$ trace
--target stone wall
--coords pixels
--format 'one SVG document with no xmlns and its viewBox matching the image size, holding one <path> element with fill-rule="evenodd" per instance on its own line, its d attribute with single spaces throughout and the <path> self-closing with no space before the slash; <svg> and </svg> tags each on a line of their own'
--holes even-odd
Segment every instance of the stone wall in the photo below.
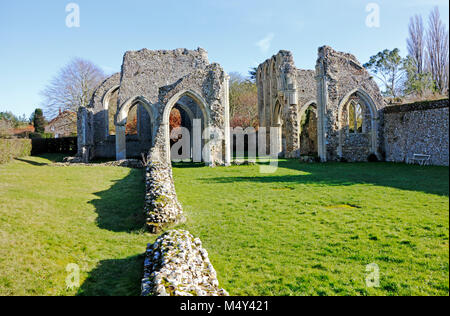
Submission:
<svg viewBox="0 0 450 316">
<path fill-rule="evenodd" d="M 142 281 L 142 296 L 228 296 L 228 293 L 223 289 L 219 288 L 216 272 L 209 259 L 207 251 L 203 248 L 200 239 L 193 237 L 188 231 L 169 231 L 158 238 L 154 244 L 149 244 L 146 253 L 146 257 L 144 267 L 144 277 Z"/>
<path fill-rule="evenodd" d="M 202 121 L 202 135 L 207 127 L 214 128 L 222 135 L 220 140 L 216 137 L 210 141 L 209 135 L 205 133 L 205 140 L 199 139 L 202 143 L 208 145 L 208 149 L 203 156 L 200 149 L 200 160 L 212 164 L 229 164 L 231 160 L 229 134 L 229 99 L 228 76 L 218 64 L 209 64 L 206 51 L 200 48 L 196 50 L 181 49 L 152 51 L 147 49 L 126 52 L 123 59 L 122 71 L 105 80 L 96 90 L 87 109 L 89 113 L 89 124 L 85 124 L 86 119 L 80 111 L 78 126 L 78 131 L 85 151 L 90 150 L 86 159 L 98 158 L 110 158 L 113 149 L 117 160 L 138 156 L 149 151 L 159 159 L 170 160 L 167 130 L 171 108 L 178 106 L 187 109 L 191 121 L 198 119 Z M 129 112 L 133 107 L 137 107 L 137 137 L 129 137 L 126 133 L 126 126 Z M 115 129 L 116 133 L 111 138 L 108 114 L 110 107 L 116 104 Z M 191 129 L 194 123 L 188 122 Z M 115 148 L 110 145 L 113 140 Z"/>
<path fill-rule="evenodd" d="M 373 153 L 380 157 L 382 149 L 382 131 L 379 123 L 380 111 L 385 105 L 385 103 L 378 86 L 366 69 L 360 64 L 356 57 L 348 53 L 338 52 L 327 46 L 319 48 L 316 70 L 317 76 L 318 122 L 318 138 L 319 155 L 322 161 L 337 161 L 343 158 L 353 161 L 367 161 L 368 156 Z M 345 111 L 352 98 L 364 108 L 366 130 L 359 135 L 348 135 L 348 122 L 346 118 Z"/>
<path fill-rule="evenodd" d="M 168 226 L 177 224 L 185 220 L 183 214 L 182 207 L 177 198 L 172 173 L 172 168 L 170 163 L 157 161 L 152 161 L 147 167 L 145 178 L 146 180 L 146 188 L 145 205 L 146 223 L 148 230 L 152 233 L 158 233 Z"/>
<path fill-rule="evenodd" d="M 382 143 L 382 131 L 379 125 L 379 112 L 385 105 L 378 87 L 372 77 L 353 55 L 336 51 L 327 46 L 319 48 L 316 70 L 300 70 L 295 67 L 292 52 L 282 51 L 260 65 L 257 72 L 258 100 L 258 110 L 260 121 L 260 126 L 268 128 L 273 127 L 278 129 L 281 136 L 276 147 L 285 158 L 296 158 L 307 153 L 312 156 L 319 155 L 322 161 L 337 161 L 343 159 L 351 161 L 366 161 L 371 153 L 380 156 Z M 348 118 L 345 113 L 348 103 L 355 99 L 364 109 L 364 132 L 352 136 L 348 131 Z M 302 131 L 301 123 L 308 109 L 313 109 L 316 116 L 317 124 L 305 127 L 309 130 Z M 317 141 L 313 142 L 305 134 L 317 136 Z"/>
<path fill-rule="evenodd" d="M 449 166 L 449 99 L 445 100 L 422 102 L 412 104 L 400 105 L 386 107 L 383 111 L 384 148 L 387 161 L 396 162 L 406 162 L 413 157 L 414 154 L 422 154 L 431 155 L 431 164 Z"/>
<path fill-rule="evenodd" d="M 260 125 L 270 131 L 270 127 L 279 127 L 280 137 L 278 148 L 281 156 L 289 158 L 295 158 L 300 156 L 300 136 L 301 130 L 300 121 L 308 106 L 316 102 L 316 83 L 314 70 L 301 70 L 296 68 L 293 57 L 291 52 L 282 50 L 271 58 L 259 65 L 257 72 L 258 102 L 258 109 Z M 270 148 L 269 142 L 266 147 Z"/>
</svg>

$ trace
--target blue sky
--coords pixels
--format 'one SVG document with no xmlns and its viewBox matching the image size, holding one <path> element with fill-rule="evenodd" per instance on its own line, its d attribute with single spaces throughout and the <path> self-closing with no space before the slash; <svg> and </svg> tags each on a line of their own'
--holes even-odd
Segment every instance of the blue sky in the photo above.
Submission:
<svg viewBox="0 0 450 316">
<path fill-rule="evenodd" d="M 227 72 L 240 72 L 246 75 L 249 68 L 260 63 L 281 49 L 292 50 L 298 68 L 314 69 L 318 47 L 324 45 L 355 54 L 361 62 L 367 62 L 370 56 L 385 48 L 400 48 L 404 56 L 406 52 L 406 42 L 409 18 L 415 14 L 421 14 L 426 19 L 430 10 L 435 6 L 439 6 L 443 20 L 448 27 L 448 0 L 387 0 L 383 1 L 367 0 L 322 0 L 312 1 L 290 0 L 168 0 L 163 1 L 147 0 L 78 0 L 73 1 L 57 0 L 0 0 L 0 111 L 9 110 L 18 115 L 24 114 L 29 115 L 41 102 L 40 92 L 55 74 L 74 57 L 80 57 L 90 60 L 100 66 L 108 73 L 119 72 L 124 51 L 144 48 L 155 49 L 193 48 L 202 47 L 208 51 L 210 61 L 220 63 Z M 66 5 L 72 1 L 80 6 L 80 28 L 66 28 Z M 378 3 L 380 10 L 380 28 L 370 28 L 366 26 L 366 7 L 368 3 Z"/>
</svg>

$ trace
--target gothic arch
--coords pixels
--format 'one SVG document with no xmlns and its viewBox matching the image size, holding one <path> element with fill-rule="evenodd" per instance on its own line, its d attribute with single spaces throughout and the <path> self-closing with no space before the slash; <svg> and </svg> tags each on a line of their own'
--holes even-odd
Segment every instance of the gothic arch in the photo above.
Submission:
<svg viewBox="0 0 450 316">
<path fill-rule="evenodd" d="M 204 99 L 200 94 L 195 91 L 190 89 L 186 89 L 179 92 L 174 95 L 168 102 L 165 106 L 162 118 L 163 133 L 165 150 L 164 151 L 168 156 L 165 158 L 170 162 L 170 129 L 169 127 L 171 110 L 177 105 L 184 105 L 179 103 L 180 99 L 186 96 L 192 99 L 196 103 L 200 110 L 202 114 L 203 119 L 202 124 L 202 134 L 205 129 L 210 126 L 211 119 L 209 107 Z M 211 160 L 209 147 L 205 151 L 209 157 L 203 157 L 205 161 L 210 162 Z M 198 160 L 198 157 L 195 157 L 194 160 Z M 199 153 L 194 152 L 194 156 Z M 188 107 L 184 107 L 187 109 L 191 112 Z M 204 146 L 208 146 L 207 142 Z"/>
<path fill-rule="evenodd" d="M 149 101 L 145 98 L 141 96 L 136 96 L 131 98 L 121 105 L 115 117 L 116 133 L 116 159 L 119 160 L 126 159 L 126 126 L 130 109 L 134 106 L 137 106 L 138 104 L 142 105 L 149 114 L 152 128 L 151 131 L 151 138 L 153 142 L 154 136 L 154 119 L 155 115 L 153 114 L 152 107 Z"/>
<path fill-rule="evenodd" d="M 102 103 L 103 109 L 106 113 L 105 118 L 105 137 L 106 139 L 109 135 L 110 126 L 109 125 L 109 119 L 110 103 L 112 95 L 118 91 L 120 87 L 120 85 L 116 85 L 109 89 L 104 95 L 102 99 Z"/>
<path fill-rule="evenodd" d="M 360 88 L 355 88 L 349 92 L 344 96 L 339 104 L 338 109 L 338 115 L 339 137 L 338 156 L 342 158 L 343 152 L 343 142 L 345 135 L 346 131 L 343 127 L 343 113 L 352 96 L 357 96 L 363 103 L 364 108 L 370 112 L 370 151 L 374 154 L 379 155 L 377 148 L 378 138 L 379 140 L 378 131 L 378 123 L 379 117 L 378 110 L 371 96 L 362 89 Z"/>
</svg>

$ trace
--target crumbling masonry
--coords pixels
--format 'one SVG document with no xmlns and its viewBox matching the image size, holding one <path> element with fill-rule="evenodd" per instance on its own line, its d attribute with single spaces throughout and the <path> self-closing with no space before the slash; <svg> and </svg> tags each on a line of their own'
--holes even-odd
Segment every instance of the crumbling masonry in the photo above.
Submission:
<svg viewBox="0 0 450 316">
<path fill-rule="evenodd" d="M 80 109 L 78 115 L 78 155 L 86 162 L 94 158 L 115 158 L 119 160 L 138 157 L 151 153 L 151 161 L 170 161 L 169 121 L 171 110 L 175 107 L 180 110 L 190 130 L 191 134 L 195 134 L 194 123 L 199 121 L 199 137 L 193 137 L 191 144 L 193 147 L 195 141 L 202 141 L 199 145 L 203 150 L 191 150 L 192 160 L 203 161 L 211 165 L 224 165 L 230 163 L 230 151 L 228 103 L 229 97 L 228 85 L 229 77 L 218 64 L 209 64 L 206 51 L 200 48 L 194 51 L 184 49 L 152 51 L 146 49 L 128 52 L 124 55 L 121 73 L 115 74 L 103 82 L 96 90 L 88 107 Z M 137 135 L 127 135 L 126 128 L 129 113 L 133 107 L 137 107 Z M 114 128 L 111 128 L 110 111 L 114 111 Z"/>
<path fill-rule="evenodd" d="M 336 51 L 327 46 L 318 49 L 318 57 L 315 70 L 300 70 L 295 67 L 292 52 L 282 51 L 260 65 L 257 71 L 258 101 L 258 110 L 260 121 L 260 126 L 265 127 L 268 135 L 272 127 L 276 132 L 276 150 L 281 157 L 290 158 L 311 157 L 326 161 L 367 161 L 370 157 L 388 161 L 405 162 L 416 154 L 431 154 L 433 164 L 448 165 L 448 141 L 443 140 L 448 138 L 448 119 L 446 115 L 438 116 L 448 110 L 448 99 L 438 106 L 421 107 L 420 112 L 414 107 L 403 107 L 402 112 L 415 112 L 416 114 L 401 115 L 414 120 L 408 124 L 392 122 L 394 110 L 388 110 L 378 86 L 371 76 L 353 55 Z M 404 144 L 405 135 L 417 135 L 408 139 L 409 147 L 393 148 L 394 144 Z M 392 133 L 394 124 L 406 128 L 396 135 Z M 402 134 L 402 142 L 397 141 Z"/>
<path fill-rule="evenodd" d="M 78 113 L 78 154 L 76 160 L 86 163 L 95 158 L 116 158 L 118 165 L 133 165 L 137 161 L 122 161 L 129 157 L 147 156 L 145 209 L 147 226 L 151 233 L 158 233 L 170 225 L 184 221 L 182 207 L 178 200 L 172 175 L 169 120 L 172 109 L 179 110 L 186 127 L 191 134 L 190 158 L 195 161 L 204 161 L 210 166 L 231 164 L 229 114 L 229 78 L 218 64 L 209 64 L 206 52 L 200 48 L 194 51 L 184 49 L 155 51 L 146 50 L 127 52 L 123 60 L 122 71 L 105 80 L 96 90 L 88 107 L 81 107 Z M 264 137 L 262 130 L 267 130 L 267 149 L 287 158 L 311 157 L 323 161 L 365 161 L 374 158 L 405 162 L 414 154 L 429 154 L 433 164 L 448 165 L 448 99 L 432 103 L 387 108 L 375 81 L 354 56 L 325 47 L 319 48 L 316 70 L 299 70 L 295 66 L 292 54 L 283 50 L 259 66 L 257 71 L 258 107 L 260 126 L 259 137 Z M 200 240 L 184 231 L 172 231 L 163 235 L 147 249 L 141 295 L 229 295 L 219 285 L 216 273 Z M 137 135 L 127 135 L 127 123 L 131 108 L 137 108 Z M 196 141 L 202 150 L 194 150 Z M 275 143 L 272 134 L 271 129 L 276 131 Z"/>
</svg>

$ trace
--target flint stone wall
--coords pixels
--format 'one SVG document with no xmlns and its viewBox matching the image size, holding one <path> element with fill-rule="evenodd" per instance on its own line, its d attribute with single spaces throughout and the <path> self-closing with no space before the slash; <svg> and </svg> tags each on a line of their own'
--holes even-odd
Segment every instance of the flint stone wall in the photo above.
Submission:
<svg viewBox="0 0 450 316">
<path fill-rule="evenodd" d="M 360 64 L 356 57 L 348 53 L 338 52 L 327 46 L 318 49 L 318 57 L 316 69 L 317 77 L 317 91 L 319 126 L 319 154 L 323 161 L 337 161 L 343 158 L 354 161 L 366 161 L 370 152 L 380 156 L 382 149 L 382 131 L 379 121 L 379 111 L 386 106 L 378 86 L 366 69 Z M 365 113 L 370 113 L 367 133 L 363 135 L 348 135 L 345 125 L 345 115 L 342 115 L 345 106 L 352 96 L 358 97 L 362 101 L 361 105 L 365 107 Z"/>
<path fill-rule="evenodd" d="M 445 100 L 422 102 L 411 104 L 391 106 L 385 108 L 383 112 L 384 120 L 384 136 L 386 160 L 392 162 L 406 162 L 413 157 L 414 154 L 422 154 L 431 155 L 431 164 L 436 165 L 449 166 L 449 99 Z"/>
<path fill-rule="evenodd" d="M 166 233 L 157 239 L 155 243 L 148 245 L 144 266 L 144 277 L 142 281 L 142 296 L 228 296 L 228 293 L 223 289 L 219 288 L 216 272 L 209 259 L 207 251 L 203 248 L 200 239 L 193 237 L 188 231 L 178 231 L 174 230 Z"/>
<path fill-rule="evenodd" d="M 147 49 L 126 52 L 123 59 L 122 71 L 105 80 L 96 90 L 87 109 L 92 117 L 88 126 L 82 122 L 84 113 L 80 113 L 78 120 L 78 132 L 81 138 L 85 139 L 83 152 L 89 151 L 86 160 L 97 157 L 102 158 L 112 158 L 113 153 L 118 160 L 130 157 L 139 157 L 141 153 L 148 153 L 152 148 L 152 154 L 157 156 L 156 159 L 168 159 L 167 137 L 164 117 L 170 110 L 168 106 L 169 101 L 183 103 L 190 109 L 189 98 L 194 99 L 198 106 L 193 112 L 193 119 L 201 118 L 204 122 L 203 131 L 207 126 L 206 122 L 220 131 L 223 136 L 221 140 L 211 142 L 208 157 L 203 157 L 203 161 L 213 164 L 226 164 L 230 162 L 229 145 L 229 130 L 228 77 L 220 66 L 216 64 L 209 64 L 207 52 L 200 48 L 196 50 L 181 49 L 152 51 Z M 138 116 L 138 136 L 126 136 L 125 128 L 129 111 L 133 106 L 137 106 Z M 116 130 L 116 136 L 109 136 L 109 129 L 108 112 L 113 104 L 117 107 L 115 120 Z M 168 100 L 165 96 L 180 97 L 176 100 Z M 198 112 L 198 107 L 202 108 L 202 113 Z M 181 94 L 176 96 L 173 90 Z M 79 156 L 83 155 L 80 149 Z M 173 106 L 178 104 L 169 104 Z"/>
<path fill-rule="evenodd" d="M 276 108 L 278 102 L 281 107 L 281 119 L 283 139 L 281 148 L 282 152 L 281 155 L 287 158 L 295 158 L 300 156 L 300 138 L 301 128 L 300 123 L 303 115 L 307 107 L 316 102 L 316 82 L 314 70 L 305 70 L 297 69 L 295 65 L 292 53 L 288 51 L 282 50 L 271 58 L 260 64 L 257 70 L 258 104 L 258 109 L 260 124 L 261 127 L 266 127 L 269 133 L 271 127 L 278 126 Z M 270 146 L 268 143 L 268 150 Z"/>
<path fill-rule="evenodd" d="M 182 207 L 177 198 L 175 187 L 172 174 L 172 169 L 170 163 L 156 162 L 152 162 L 147 166 L 146 175 L 146 188 L 145 205 L 146 223 L 148 230 L 152 233 L 159 233 L 166 227 L 173 224 L 177 224 L 185 220 L 182 209 Z"/>
</svg>

